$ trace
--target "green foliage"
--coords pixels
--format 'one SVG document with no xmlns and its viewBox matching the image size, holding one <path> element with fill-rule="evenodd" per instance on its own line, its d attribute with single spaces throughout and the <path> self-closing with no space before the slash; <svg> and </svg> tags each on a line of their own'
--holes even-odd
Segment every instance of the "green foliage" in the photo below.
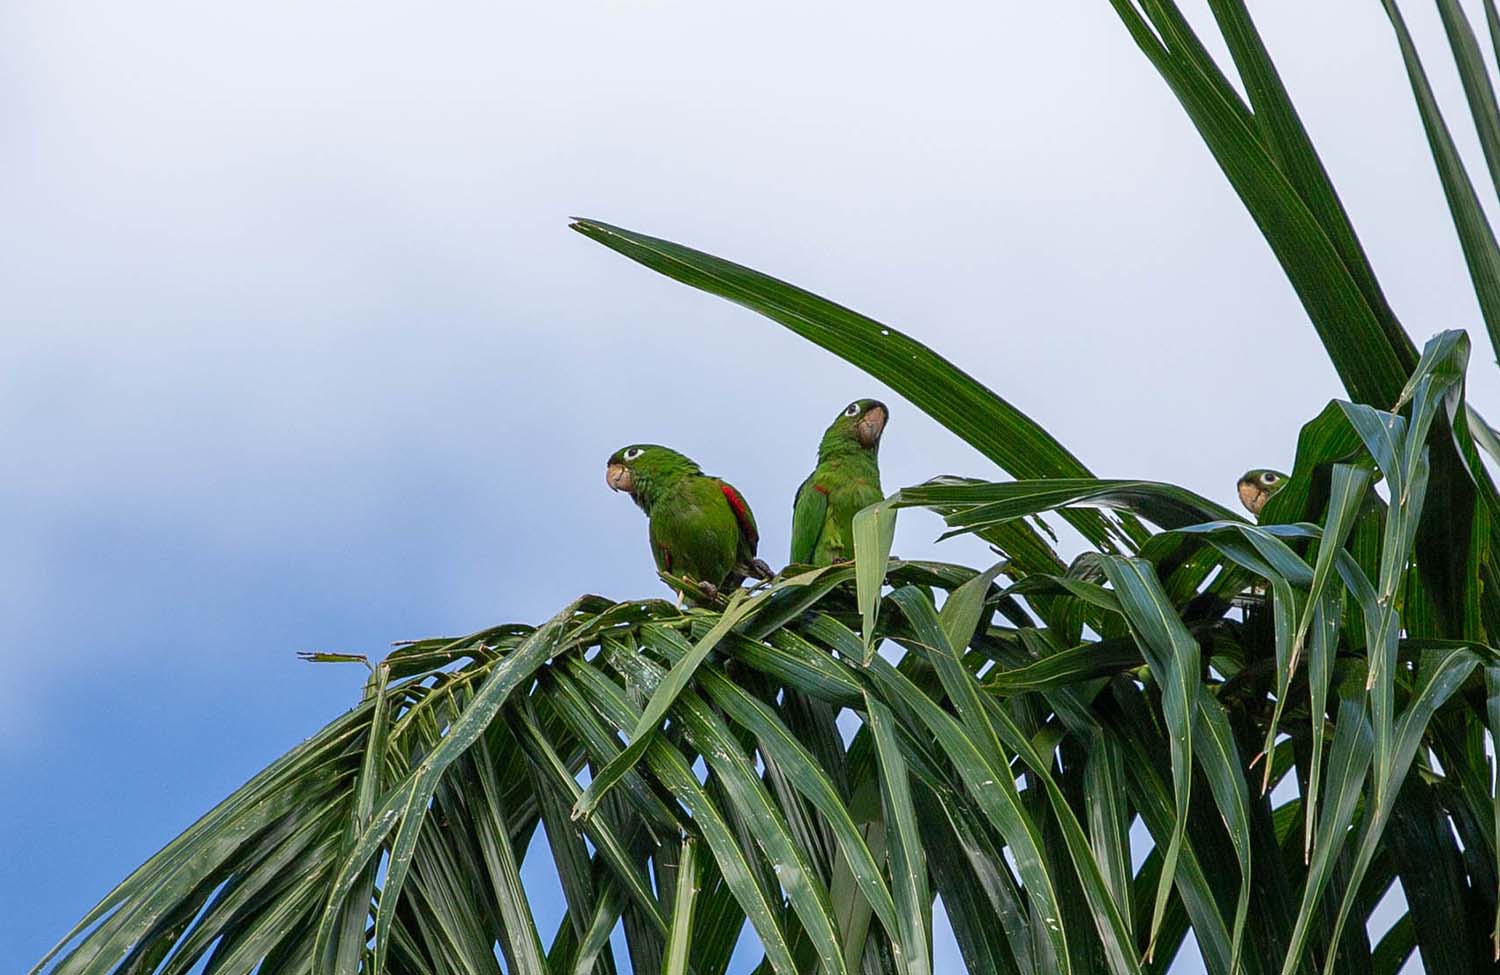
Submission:
<svg viewBox="0 0 1500 975">
<path fill-rule="evenodd" d="M 1291 478 L 1254 523 L 1169 483 L 1102 480 L 1014 406 L 908 335 L 757 271 L 669 242 L 585 219 L 574 229 L 659 272 L 762 313 L 883 380 L 1015 478 L 997 483 L 948 476 L 901 490 L 855 519 L 856 562 L 789 574 L 704 609 L 584 596 L 547 622 L 403 645 L 374 668 L 362 702 L 247 783 L 111 891 L 37 967 L 61 973 L 509 973 L 722 972 L 747 926 L 765 953 L 759 972 L 928 975 L 934 900 L 941 897 L 969 972 L 1162 973 L 1191 935 L 1213 975 L 1393 974 L 1414 954 L 1445 975 L 1496 970 L 1500 820 L 1491 756 L 1499 730 L 1500 498 L 1481 459 L 1500 439 L 1464 401 L 1469 338 L 1445 331 L 1418 354 L 1392 309 L 1241 0 L 1209 0 L 1247 97 L 1240 96 L 1170 0 L 1111 0 L 1128 33 L 1162 74 L 1279 258 L 1348 391 L 1302 428 Z M 1492 342 L 1500 333 L 1500 251 L 1395 3 L 1385 0 Z M 990 570 L 890 558 L 896 517 L 914 506 L 988 541 L 1002 557 Z M 1500 169 L 1500 116 L 1477 38 L 1459 3 L 1438 3 L 1492 178 Z M 539 931 L 520 869 L 528 854 L 550 860 L 568 905 L 557 931 Z M 1035 526 L 1047 511 L 1068 519 L 1093 548 L 1069 564 Z M 1377 902 L 1398 882 L 1409 907 L 1371 941 Z M 1150 847 L 1133 867 L 1132 832 Z"/>
</svg>

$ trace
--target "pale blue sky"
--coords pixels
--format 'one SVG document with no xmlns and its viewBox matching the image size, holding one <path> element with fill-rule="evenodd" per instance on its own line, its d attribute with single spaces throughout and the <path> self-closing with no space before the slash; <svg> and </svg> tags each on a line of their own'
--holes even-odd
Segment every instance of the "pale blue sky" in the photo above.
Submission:
<svg viewBox="0 0 1500 975">
<path fill-rule="evenodd" d="M 12 687 L 0 716 L 0 957 L 30 963 L 114 882 L 248 776 L 356 699 L 361 672 L 297 663 L 301 648 L 379 652 L 391 640 L 543 618 L 583 590 L 623 597 L 657 592 L 638 511 L 603 488 L 603 458 L 631 440 L 670 442 L 736 482 L 758 511 L 767 557 L 783 558 L 791 496 L 831 415 L 854 396 L 881 395 L 893 408 L 882 460 L 891 489 L 938 473 L 997 474 L 983 459 L 856 371 L 752 314 L 662 280 L 564 229 L 580 213 L 692 244 L 785 277 L 912 333 L 956 360 L 1044 424 L 1099 474 L 1171 479 L 1227 503 L 1245 467 L 1289 464 L 1298 426 L 1340 390 L 1281 272 L 1180 111 L 1102 0 L 1049 3 L 764 3 L 752 9 L 686 2 L 212 5 L 145 2 L 12 4 L 0 8 L 0 294 L 0 439 L 10 463 L 0 485 L 0 660 Z M 1253 6 L 1397 309 L 1416 338 L 1479 320 L 1387 23 L 1369 0 L 1277 0 Z M 898 549 L 980 562 L 983 550 L 962 540 L 931 547 L 940 526 L 915 514 L 903 520 Z M 1410 5 L 1440 90 L 1459 109 L 1438 29 L 1426 5 Z M 1471 399 L 1500 414 L 1500 388 L 1478 329 Z"/>
</svg>

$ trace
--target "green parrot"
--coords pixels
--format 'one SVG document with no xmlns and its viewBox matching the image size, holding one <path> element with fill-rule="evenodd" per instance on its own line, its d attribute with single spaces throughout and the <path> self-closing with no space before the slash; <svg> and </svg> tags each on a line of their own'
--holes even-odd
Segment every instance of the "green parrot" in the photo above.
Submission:
<svg viewBox="0 0 1500 975">
<path fill-rule="evenodd" d="M 1288 475 L 1272 469 L 1254 469 L 1245 473 L 1237 482 L 1237 492 L 1242 505 L 1253 515 L 1258 517 L 1266 502 L 1276 493 L 1284 487 L 1288 479 Z"/>
<path fill-rule="evenodd" d="M 607 461 L 606 481 L 611 490 L 627 492 L 648 517 L 650 545 L 658 570 L 693 580 L 712 596 L 722 587 L 738 587 L 747 576 L 765 580 L 773 576 L 768 566 L 756 557 L 758 533 L 752 512 L 738 491 L 724 480 L 703 474 L 699 465 L 683 455 L 662 445 L 636 444 L 617 450 Z"/>
<path fill-rule="evenodd" d="M 791 547 L 791 562 L 821 566 L 853 558 L 852 518 L 859 510 L 884 498 L 879 479 L 878 458 L 879 443 L 888 419 L 887 406 L 871 398 L 851 402 L 827 429 L 819 445 L 817 466 L 797 491 L 794 502 Z"/>
</svg>

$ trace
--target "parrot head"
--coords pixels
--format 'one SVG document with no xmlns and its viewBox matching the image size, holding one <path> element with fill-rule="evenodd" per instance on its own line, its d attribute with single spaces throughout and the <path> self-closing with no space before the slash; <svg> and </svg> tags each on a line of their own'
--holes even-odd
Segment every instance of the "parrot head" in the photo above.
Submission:
<svg viewBox="0 0 1500 975">
<path fill-rule="evenodd" d="M 610 456 L 606 469 L 606 483 L 612 490 L 627 492 L 641 508 L 649 513 L 651 494 L 676 478 L 702 472 L 697 464 L 678 452 L 663 446 L 648 444 L 635 444 L 620 449 Z"/>
<path fill-rule="evenodd" d="M 1270 469 L 1256 469 L 1246 472 L 1237 482 L 1237 492 L 1242 505 L 1253 515 L 1258 516 L 1268 500 L 1283 487 L 1288 479 L 1286 474 Z"/>
<path fill-rule="evenodd" d="M 852 402 L 846 406 L 825 433 L 822 445 L 823 452 L 852 444 L 864 450 L 873 451 L 877 449 L 888 419 L 888 409 L 883 403 L 873 399 L 861 399 Z"/>
</svg>

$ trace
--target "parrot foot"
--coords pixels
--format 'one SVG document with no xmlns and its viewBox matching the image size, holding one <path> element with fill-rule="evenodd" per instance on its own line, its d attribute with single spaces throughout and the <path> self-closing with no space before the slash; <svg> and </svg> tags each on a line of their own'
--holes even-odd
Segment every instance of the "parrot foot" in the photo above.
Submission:
<svg viewBox="0 0 1500 975">
<path fill-rule="evenodd" d="M 704 594 L 711 598 L 716 598 L 719 594 L 719 590 L 717 586 L 707 582 L 698 582 L 697 584 Z"/>
<path fill-rule="evenodd" d="M 774 577 L 774 573 L 768 564 L 759 558 L 755 558 L 750 561 L 751 575 L 762 581 L 769 580 Z"/>
</svg>

